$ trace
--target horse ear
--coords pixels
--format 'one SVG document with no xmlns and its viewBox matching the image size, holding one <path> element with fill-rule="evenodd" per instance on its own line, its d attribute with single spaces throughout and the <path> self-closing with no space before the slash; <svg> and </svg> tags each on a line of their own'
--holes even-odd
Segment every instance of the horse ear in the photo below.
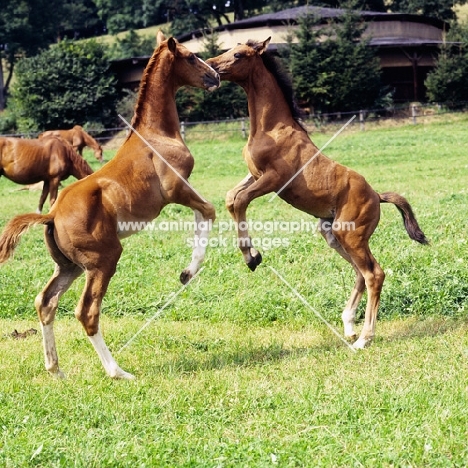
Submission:
<svg viewBox="0 0 468 468">
<path fill-rule="evenodd" d="M 159 45 L 166 39 L 164 34 L 160 29 L 157 34 L 157 45 Z"/>
<path fill-rule="evenodd" d="M 271 37 L 269 37 L 263 42 L 259 42 L 257 47 L 256 48 L 257 51 L 259 55 L 263 54 L 267 49 L 269 43 L 271 39 Z"/>
<path fill-rule="evenodd" d="M 176 50 L 176 40 L 172 37 L 171 36 L 168 40 L 168 47 L 170 51 L 174 54 L 175 54 Z"/>
</svg>

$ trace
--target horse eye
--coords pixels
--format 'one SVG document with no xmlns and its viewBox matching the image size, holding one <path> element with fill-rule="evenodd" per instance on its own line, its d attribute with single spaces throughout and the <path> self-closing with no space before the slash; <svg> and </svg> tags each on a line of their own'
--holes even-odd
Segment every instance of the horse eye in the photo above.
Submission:
<svg viewBox="0 0 468 468">
<path fill-rule="evenodd" d="M 234 59 L 235 58 L 237 59 L 242 58 L 243 55 L 240 53 L 235 53 L 234 55 Z"/>
<path fill-rule="evenodd" d="M 193 54 L 191 54 L 188 58 L 188 59 L 190 62 L 194 62 L 196 60 L 196 56 Z"/>
</svg>

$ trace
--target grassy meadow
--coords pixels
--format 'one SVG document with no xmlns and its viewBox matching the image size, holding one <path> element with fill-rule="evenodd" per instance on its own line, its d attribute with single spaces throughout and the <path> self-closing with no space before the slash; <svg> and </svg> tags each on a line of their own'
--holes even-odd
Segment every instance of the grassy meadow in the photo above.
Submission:
<svg viewBox="0 0 468 468">
<path fill-rule="evenodd" d="M 468 249 L 468 115 L 445 115 L 415 124 L 368 125 L 363 133 L 357 125 L 346 130 L 324 151 L 331 157 L 363 174 L 377 191 L 396 191 L 409 199 L 431 246 L 422 246 L 409 240 L 396 207 L 382 204 L 382 219 L 370 243 L 373 253 L 387 274 L 382 296 L 376 340 L 370 348 L 354 353 L 315 316 L 316 310 L 341 332 L 341 312 L 354 284 L 353 270 L 312 230 L 251 232 L 261 245 L 264 262 L 253 274 L 244 264 L 240 253 L 233 245 L 235 232 L 219 230 L 230 218 L 224 207 L 224 194 L 247 174 L 240 152 L 245 142 L 238 133 L 214 134 L 187 132 L 187 143 L 196 159 L 191 184 L 217 207 L 217 217 L 202 273 L 183 291 L 177 277 L 190 260 L 189 231 L 165 229 L 170 222 L 192 221 L 192 211 L 174 204 L 165 208 L 157 221 L 158 230 L 142 232 L 123 241 L 124 252 L 103 304 L 101 323 L 106 341 L 121 367 L 137 376 L 135 381 L 113 381 L 106 377 L 96 354 L 72 312 L 85 282 L 80 277 L 62 298 L 55 326 L 60 365 L 68 377 L 62 381 L 51 378 L 44 369 L 40 332 L 21 340 L 11 338 L 13 330 L 39 329 L 32 301 L 54 271 L 42 239 L 42 228 L 34 228 L 24 235 L 13 259 L 0 268 L 0 466 L 9 467 L 361 467 L 460 467 L 468 465 Z M 247 217 L 265 226 L 274 221 L 309 223 L 316 221 L 279 200 L 267 196 L 252 202 Z M 0 178 L 0 229 L 14 214 L 35 211 L 40 192 L 18 191 L 19 186 Z M 329 127 L 310 135 L 319 146 L 325 144 L 338 128 Z M 306 307 L 272 270 L 279 272 L 315 310 Z M 124 349 L 120 350 L 150 320 L 151 324 Z M 100 165 L 86 152 L 87 159 L 96 170 Z M 106 150 L 105 159 L 111 159 L 115 151 Z"/>
</svg>

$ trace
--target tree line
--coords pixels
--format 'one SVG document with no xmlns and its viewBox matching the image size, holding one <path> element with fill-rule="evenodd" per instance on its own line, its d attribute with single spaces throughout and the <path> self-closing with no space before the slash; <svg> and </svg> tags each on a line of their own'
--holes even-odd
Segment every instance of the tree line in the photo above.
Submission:
<svg viewBox="0 0 468 468">
<path fill-rule="evenodd" d="M 253 16 L 262 12 L 275 11 L 306 4 L 333 7 L 348 7 L 357 10 L 369 10 L 420 14 L 444 20 L 456 20 L 454 6 L 465 4 L 468 0 L 279 0 L 0 0 L 0 59 L 5 65 L 6 77 L 1 76 L 4 68 L 0 67 L 0 87 L 8 90 L 16 61 L 20 57 L 35 55 L 63 38 L 75 39 L 107 33 L 114 34 L 118 32 L 147 27 L 152 25 L 165 24 L 170 25 L 170 33 L 176 36 L 197 29 L 208 28 Z M 0 92 L 0 111 L 3 107 L 3 97 L 6 92 Z"/>
<path fill-rule="evenodd" d="M 4 107 L 6 97 L 10 95 L 6 110 L 0 117 L 0 131 L 57 128 L 84 122 L 97 127 L 115 124 L 116 109 L 132 108 L 134 97 L 131 93 L 123 94 L 117 90 L 116 81 L 110 69 L 110 60 L 151 54 L 155 40 L 137 34 L 133 28 L 160 23 L 166 33 L 175 35 L 195 29 L 210 27 L 262 12 L 287 8 L 305 3 L 300 1 L 228 0 L 197 1 L 181 0 L 168 1 L 87 0 L 1 0 L 0 19 L 0 110 Z M 375 54 L 362 37 L 363 27 L 353 10 L 402 11 L 440 18 L 452 22 L 446 44 L 441 50 L 437 67 L 427 78 L 428 99 L 441 102 L 468 100 L 468 28 L 457 23 L 452 5 L 468 1 L 396 0 L 368 0 L 345 4 L 332 0 L 324 0 L 319 4 L 332 7 L 352 6 L 346 15 L 336 20 L 341 24 L 320 25 L 317 19 L 311 16 L 302 18 L 297 32 L 298 44 L 291 42 L 280 52 L 280 57 L 291 74 L 297 99 L 303 108 L 321 112 L 341 111 L 389 105 L 392 90 L 383 88 L 380 82 L 380 71 Z M 192 89 L 181 90 L 176 97 L 182 120 L 200 120 L 247 116 L 246 100 L 242 90 L 227 83 L 218 92 L 211 94 Z M 77 40 L 84 36 L 128 29 L 128 33 L 111 45 L 95 40 Z M 220 53 L 214 33 L 206 43 L 202 59 Z M 16 83 L 10 93 L 13 71 Z"/>
</svg>

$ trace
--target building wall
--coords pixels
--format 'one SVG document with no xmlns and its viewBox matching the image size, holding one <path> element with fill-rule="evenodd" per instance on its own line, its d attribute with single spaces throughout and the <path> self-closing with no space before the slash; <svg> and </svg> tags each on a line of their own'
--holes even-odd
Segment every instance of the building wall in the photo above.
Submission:
<svg viewBox="0 0 468 468">
<path fill-rule="evenodd" d="M 444 40 L 444 31 L 437 27 L 429 24 L 407 21 L 375 21 L 369 22 L 365 35 L 370 37 L 375 40 L 384 39 L 395 42 L 403 40 L 406 41 L 412 40 L 427 41 L 434 41 L 436 42 Z"/>
</svg>

